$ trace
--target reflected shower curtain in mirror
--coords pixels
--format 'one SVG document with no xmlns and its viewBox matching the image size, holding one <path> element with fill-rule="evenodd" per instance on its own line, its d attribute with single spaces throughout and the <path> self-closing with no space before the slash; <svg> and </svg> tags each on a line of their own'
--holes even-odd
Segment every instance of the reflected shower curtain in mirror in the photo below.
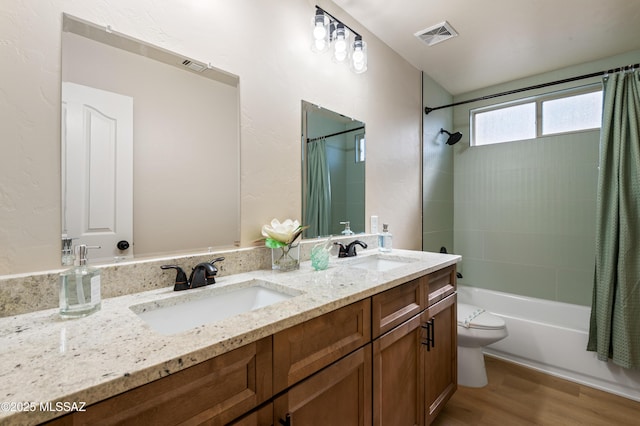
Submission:
<svg viewBox="0 0 640 426">
<path fill-rule="evenodd" d="M 330 175 L 327 161 L 326 146 L 326 140 L 323 138 L 307 144 L 307 177 L 308 187 L 306 204 L 307 208 L 305 223 L 309 228 L 307 232 L 311 235 L 325 236 L 329 234 L 331 203 Z"/>
<path fill-rule="evenodd" d="M 600 158 L 597 197 L 596 260 L 589 338 L 587 350 L 597 352 L 598 359 L 605 361 L 610 358 L 614 363 L 626 368 L 640 368 L 640 135 L 640 72 L 625 71 L 604 78 L 604 99 L 600 146 Z"/>
</svg>

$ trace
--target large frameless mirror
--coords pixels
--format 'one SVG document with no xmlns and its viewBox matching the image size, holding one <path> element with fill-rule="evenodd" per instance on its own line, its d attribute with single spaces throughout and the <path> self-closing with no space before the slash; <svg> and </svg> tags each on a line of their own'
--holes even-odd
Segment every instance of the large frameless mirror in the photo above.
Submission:
<svg viewBox="0 0 640 426">
<path fill-rule="evenodd" d="M 213 67 L 65 14 L 63 18 L 61 135 L 62 161 L 62 221 L 63 237 L 74 238 L 73 243 L 101 246 L 101 250 L 92 250 L 91 260 L 108 261 L 152 256 L 227 247 L 238 245 L 240 232 L 239 101 L 238 77 Z"/>
<path fill-rule="evenodd" d="M 303 210 L 302 215 L 304 224 L 309 226 L 304 235 L 305 238 L 342 234 L 345 229 L 345 222 L 349 222 L 350 230 L 355 233 L 363 233 L 365 229 L 365 168 L 366 160 L 365 123 L 302 100 L 302 200 Z"/>
</svg>

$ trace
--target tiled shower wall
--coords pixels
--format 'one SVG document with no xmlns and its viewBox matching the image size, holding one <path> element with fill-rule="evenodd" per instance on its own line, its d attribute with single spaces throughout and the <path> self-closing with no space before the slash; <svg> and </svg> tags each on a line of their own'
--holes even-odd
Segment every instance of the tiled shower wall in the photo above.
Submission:
<svg viewBox="0 0 640 426">
<path fill-rule="evenodd" d="M 445 144 L 447 134 L 440 134 L 441 128 L 451 131 L 452 123 L 452 109 L 444 109 L 435 111 L 423 116 L 423 174 L 422 178 L 423 212 L 422 246 L 424 251 L 439 251 L 442 246 L 446 247 L 449 252 L 453 252 L 454 201 L 453 194 L 453 148 Z M 452 96 L 424 73 L 423 78 L 423 104 L 433 106 L 452 103 Z"/>
<path fill-rule="evenodd" d="M 463 255 L 462 271 L 465 284 L 541 298 L 585 305 L 590 305 L 595 247 L 596 194 L 599 130 L 560 136 L 462 149 L 456 153 L 454 187 L 455 220 L 454 244 L 456 253 Z"/>
</svg>

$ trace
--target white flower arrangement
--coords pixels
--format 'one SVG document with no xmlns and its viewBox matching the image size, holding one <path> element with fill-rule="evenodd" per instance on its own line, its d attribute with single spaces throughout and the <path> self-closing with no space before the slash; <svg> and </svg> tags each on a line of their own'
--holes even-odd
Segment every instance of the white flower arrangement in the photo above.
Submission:
<svg viewBox="0 0 640 426">
<path fill-rule="evenodd" d="M 277 219 L 274 218 L 271 223 L 262 227 L 262 235 L 266 238 L 265 245 L 269 248 L 278 248 L 290 245 L 298 238 L 306 227 L 301 226 L 298 220 L 287 219 L 282 223 Z"/>
</svg>

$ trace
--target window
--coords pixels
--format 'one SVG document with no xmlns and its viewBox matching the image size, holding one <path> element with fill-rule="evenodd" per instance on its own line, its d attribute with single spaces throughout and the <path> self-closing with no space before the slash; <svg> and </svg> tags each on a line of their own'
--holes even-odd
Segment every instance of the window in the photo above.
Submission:
<svg viewBox="0 0 640 426">
<path fill-rule="evenodd" d="M 363 134 L 359 134 L 355 136 L 355 163 L 364 162 L 366 157 L 365 135 Z"/>
<path fill-rule="evenodd" d="M 481 145 L 536 138 L 536 104 L 532 102 L 519 105 L 511 106 L 492 110 L 482 113 L 476 114 L 475 119 L 475 145 Z"/>
<path fill-rule="evenodd" d="M 555 99 L 542 102 L 542 134 L 546 135 L 598 128 L 601 128 L 602 102 L 602 91 L 600 91 Z"/>
<path fill-rule="evenodd" d="M 492 106 L 475 109 L 471 111 L 472 144 L 476 146 L 529 139 L 550 135 L 601 128 L 602 102 L 602 92 L 601 85 L 597 84 L 575 89 L 562 91 Z"/>
</svg>

